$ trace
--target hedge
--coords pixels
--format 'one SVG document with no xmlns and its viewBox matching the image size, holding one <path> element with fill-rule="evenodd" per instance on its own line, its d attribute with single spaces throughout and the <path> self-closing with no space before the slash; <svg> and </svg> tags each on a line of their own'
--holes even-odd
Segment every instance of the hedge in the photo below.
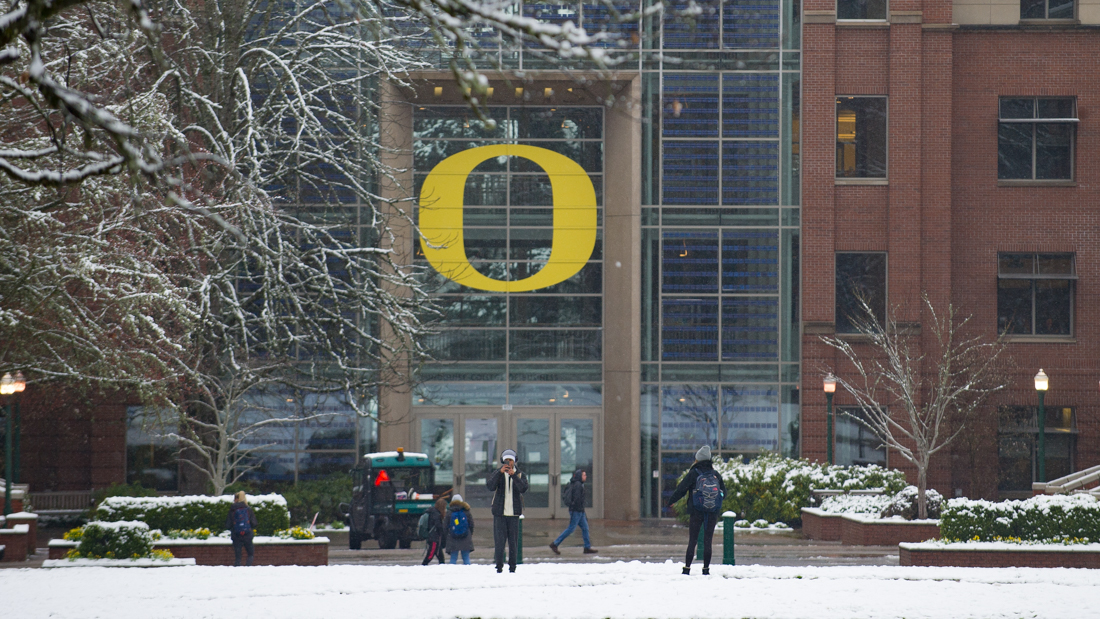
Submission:
<svg viewBox="0 0 1100 619">
<path fill-rule="evenodd" d="M 153 539 L 148 525 L 144 522 L 130 521 L 100 522 L 94 521 L 83 526 L 79 538 L 79 545 L 74 553 L 70 553 L 71 558 L 85 558 L 94 559 L 109 558 L 113 559 L 144 558 L 152 556 Z"/>
<path fill-rule="evenodd" d="M 151 528 L 164 531 L 198 529 L 204 528 L 218 532 L 225 531 L 225 522 L 233 501 L 232 495 L 216 496 L 140 497 L 108 497 L 96 508 L 95 519 L 105 521 L 143 521 Z M 258 535 L 273 535 L 277 530 L 289 528 L 289 514 L 285 500 L 281 495 L 270 494 L 248 497 L 248 504 L 255 512 L 258 523 L 256 531 Z"/>
<path fill-rule="evenodd" d="M 1036 496 L 1029 499 L 994 502 L 961 498 L 949 500 L 940 518 L 941 534 L 946 541 L 997 541 L 1003 539 L 1018 539 L 1024 541 L 1053 542 L 1067 539 L 1100 540 L 1100 501 L 1087 494 L 1072 495 Z"/>
<path fill-rule="evenodd" d="M 812 490 L 847 490 L 881 488 L 885 493 L 894 494 L 907 486 L 903 472 L 874 465 L 856 466 L 821 465 L 805 459 L 786 458 L 773 453 L 765 453 L 745 464 L 740 459 L 714 460 L 714 468 L 722 477 L 727 490 L 722 510 L 735 512 L 738 518 L 753 521 L 762 519 L 771 522 L 782 522 L 792 526 L 801 523 L 801 508 L 812 506 Z M 677 513 L 684 517 L 685 499 L 676 504 Z"/>
</svg>

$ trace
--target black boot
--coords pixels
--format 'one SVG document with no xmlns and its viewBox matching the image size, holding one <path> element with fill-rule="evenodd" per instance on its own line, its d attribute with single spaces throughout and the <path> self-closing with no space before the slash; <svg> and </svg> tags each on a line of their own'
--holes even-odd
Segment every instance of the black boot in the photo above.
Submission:
<svg viewBox="0 0 1100 619">
<path fill-rule="evenodd" d="M 561 554 L 556 543 L 551 543 L 549 546 L 551 550 L 556 554 L 554 555 L 559 555 Z"/>
<path fill-rule="evenodd" d="M 702 575 L 706 576 L 710 575 L 709 567 L 704 567 L 702 570 Z"/>
<path fill-rule="evenodd" d="M 690 575 L 690 567 L 683 567 L 682 574 L 685 575 Z"/>
</svg>

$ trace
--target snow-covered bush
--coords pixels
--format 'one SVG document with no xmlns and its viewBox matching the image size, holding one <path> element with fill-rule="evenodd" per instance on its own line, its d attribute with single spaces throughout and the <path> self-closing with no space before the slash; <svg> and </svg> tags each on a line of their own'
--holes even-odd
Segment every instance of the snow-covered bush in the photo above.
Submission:
<svg viewBox="0 0 1100 619">
<path fill-rule="evenodd" d="M 90 559 L 112 559 L 145 558 L 153 556 L 153 539 L 148 525 L 144 522 L 130 521 L 102 522 L 94 521 L 85 525 L 78 536 L 66 536 L 67 539 L 79 538 L 79 546 L 66 554 L 69 559 L 85 558 Z"/>
<path fill-rule="evenodd" d="M 96 509 L 96 519 L 104 521 L 143 521 L 151 527 L 165 531 L 180 530 L 208 529 L 212 531 L 225 531 L 225 522 L 233 501 L 232 495 L 216 496 L 140 497 L 108 497 Z M 277 530 L 289 528 L 289 514 L 285 498 L 276 494 L 249 496 L 248 503 L 256 515 L 258 524 L 256 531 L 258 535 L 272 535 Z"/>
<path fill-rule="evenodd" d="M 916 486 L 908 486 L 893 496 L 889 504 L 884 506 L 880 513 L 880 517 L 885 518 L 900 516 L 906 520 L 914 520 L 918 518 L 918 490 Z M 933 489 L 929 488 L 926 492 L 926 500 L 927 518 L 936 519 L 940 517 L 944 501 L 943 496 Z"/>
<path fill-rule="evenodd" d="M 861 495 L 844 494 L 825 497 L 819 507 L 822 511 L 833 514 L 845 514 L 878 515 L 888 506 L 893 503 L 895 495 L 884 494 L 880 495 Z"/>
<path fill-rule="evenodd" d="M 1100 501 L 1087 494 L 1074 495 L 1038 496 L 1029 499 L 994 502 L 961 498 L 949 500 L 940 517 L 941 534 L 946 541 L 992 541 L 1015 538 L 1026 541 L 1050 541 L 1076 538 L 1100 541 Z"/>
<path fill-rule="evenodd" d="M 895 493 L 906 486 L 905 478 L 902 472 L 873 465 L 863 466 L 831 466 L 814 463 L 804 459 L 791 459 L 772 453 L 764 453 L 746 464 L 737 459 L 714 461 L 714 468 L 723 478 L 727 490 L 722 510 L 733 511 L 740 517 L 752 521 L 761 519 L 775 523 L 780 522 L 792 525 L 801 523 L 801 508 L 811 506 L 812 490 L 847 490 L 881 488 L 887 493 Z M 677 507 L 678 514 L 683 510 L 682 501 Z"/>
</svg>

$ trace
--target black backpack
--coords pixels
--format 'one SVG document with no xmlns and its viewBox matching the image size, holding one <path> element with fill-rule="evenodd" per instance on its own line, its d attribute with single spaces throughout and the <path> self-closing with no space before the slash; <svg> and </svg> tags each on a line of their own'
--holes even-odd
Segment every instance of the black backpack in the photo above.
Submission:
<svg viewBox="0 0 1100 619">
<path fill-rule="evenodd" d="M 710 470 L 700 471 L 695 483 L 692 494 L 692 504 L 695 510 L 707 513 L 716 513 L 721 509 L 724 495 L 720 485 L 717 472 Z"/>
<path fill-rule="evenodd" d="M 250 513 L 248 507 L 240 507 L 233 510 L 232 525 L 232 533 L 239 535 L 246 535 L 252 532 Z"/>
<path fill-rule="evenodd" d="M 566 507 L 570 507 L 573 501 L 575 490 L 574 485 L 571 481 L 563 487 L 562 492 L 562 499 L 563 503 Z"/>
</svg>

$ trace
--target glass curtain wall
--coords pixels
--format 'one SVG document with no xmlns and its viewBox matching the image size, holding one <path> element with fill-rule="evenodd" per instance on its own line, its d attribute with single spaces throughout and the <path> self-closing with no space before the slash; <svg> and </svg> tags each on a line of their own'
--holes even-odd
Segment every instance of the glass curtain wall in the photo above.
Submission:
<svg viewBox="0 0 1100 619">
<path fill-rule="evenodd" d="M 443 310 L 439 332 L 428 339 L 435 361 L 422 368 L 413 406 L 502 406 L 599 407 L 602 403 L 602 239 L 603 111 L 600 107 L 529 106 L 490 107 L 487 111 L 497 126 L 490 130 L 464 106 L 426 106 L 414 108 L 414 167 L 417 196 L 426 176 L 448 156 L 477 147 L 508 143 L 534 146 L 560 153 L 581 166 L 595 189 L 597 205 L 597 239 L 591 258 L 575 275 L 555 285 L 529 292 L 496 292 L 464 287 L 430 268 L 418 244 L 415 258 Z M 548 176 L 538 164 L 525 158 L 502 156 L 480 163 L 466 179 L 463 203 L 463 229 L 465 252 L 471 268 L 495 281 L 523 280 L 542 269 L 549 259 L 553 233 L 553 194 Z"/>
<path fill-rule="evenodd" d="M 701 12 L 683 13 L 688 3 L 671 2 L 668 13 L 643 22 L 643 169 L 642 464 L 642 515 L 652 517 L 672 515 L 664 506 L 680 474 L 694 461 L 694 452 L 705 443 L 724 458 L 748 457 L 768 450 L 798 456 L 799 300 L 800 181 L 799 176 L 800 6 L 798 0 L 696 0 Z"/>
</svg>

